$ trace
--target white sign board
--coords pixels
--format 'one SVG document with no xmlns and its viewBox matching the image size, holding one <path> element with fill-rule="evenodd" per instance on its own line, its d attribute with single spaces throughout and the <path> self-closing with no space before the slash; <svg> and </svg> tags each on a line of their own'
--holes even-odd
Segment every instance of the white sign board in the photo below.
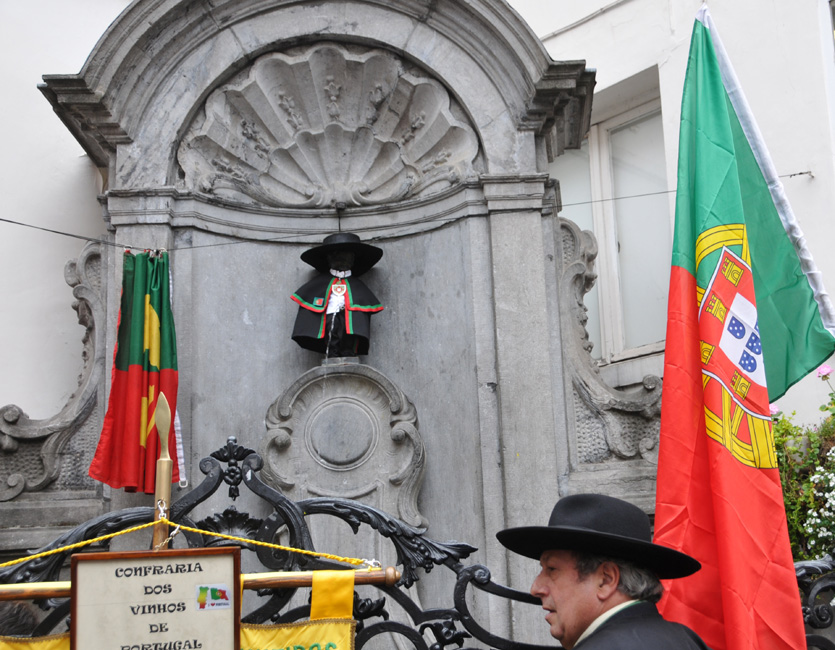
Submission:
<svg viewBox="0 0 835 650">
<path fill-rule="evenodd" d="M 72 586 L 71 649 L 79 650 L 238 650 L 240 613 L 240 550 L 236 548 L 203 548 L 171 551 L 76 554 L 72 556 Z"/>
</svg>

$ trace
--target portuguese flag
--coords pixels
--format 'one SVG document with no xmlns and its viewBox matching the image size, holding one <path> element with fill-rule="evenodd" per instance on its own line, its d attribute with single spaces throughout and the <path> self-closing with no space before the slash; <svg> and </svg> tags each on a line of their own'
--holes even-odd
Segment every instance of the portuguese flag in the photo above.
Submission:
<svg viewBox="0 0 835 650">
<path fill-rule="evenodd" d="M 159 435 L 155 426 L 154 415 L 160 392 L 165 394 L 172 413 L 176 413 L 178 378 L 175 328 L 170 304 L 169 261 L 167 252 L 145 252 L 135 256 L 126 250 L 123 261 L 123 281 L 120 314 L 109 401 L 98 446 L 89 470 L 90 477 L 116 488 L 153 494 L 155 489 L 155 470 L 159 452 Z M 177 436 L 169 434 L 169 451 L 173 462 L 173 481 L 179 481 L 179 463 L 177 449 Z"/>
<path fill-rule="evenodd" d="M 794 650 L 807 646 L 775 454 L 769 404 L 835 351 L 835 313 L 829 300 L 706 7 L 701 8 L 694 27 L 682 101 L 676 217 L 670 285 L 656 501 L 655 541 L 693 555 L 704 567 L 692 577 L 671 581 L 659 608 L 665 618 L 689 625 L 713 650 Z"/>
</svg>

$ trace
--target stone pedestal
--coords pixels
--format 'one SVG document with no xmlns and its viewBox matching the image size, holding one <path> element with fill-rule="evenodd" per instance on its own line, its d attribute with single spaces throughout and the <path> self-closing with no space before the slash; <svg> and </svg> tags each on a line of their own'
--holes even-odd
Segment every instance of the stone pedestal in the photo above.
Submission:
<svg viewBox="0 0 835 650">
<path fill-rule="evenodd" d="M 259 450 L 265 462 L 262 478 L 294 500 L 316 497 L 346 498 L 360 501 L 390 514 L 411 525 L 425 530 L 427 522 L 418 509 L 417 501 L 425 467 L 426 452 L 418 427 L 417 413 L 413 404 L 385 375 L 353 358 L 330 359 L 300 376 L 269 408 L 266 415 L 266 435 Z M 310 522 L 317 548 L 341 548 L 340 553 L 355 557 L 373 557 L 385 562 L 394 562 L 389 549 L 382 546 L 383 538 L 368 531 L 361 537 L 354 537 L 346 527 L 332 524 L 330 528 Z"/>
</svg>

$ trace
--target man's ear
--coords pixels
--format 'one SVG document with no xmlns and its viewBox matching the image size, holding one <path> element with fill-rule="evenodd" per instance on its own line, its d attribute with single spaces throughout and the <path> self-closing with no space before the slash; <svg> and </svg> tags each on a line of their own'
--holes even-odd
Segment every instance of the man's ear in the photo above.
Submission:
<svg viewBox="0 0 835 650">
<path fill-rule="evenodd" d="M 598 568 L 595 574 L 598 598 L 602 601 L 608 600 L 617 590 L 619 584 L 620 574 L 619 566 L 615 563 L 610 561 L 604 561 Z"/>
</svg>

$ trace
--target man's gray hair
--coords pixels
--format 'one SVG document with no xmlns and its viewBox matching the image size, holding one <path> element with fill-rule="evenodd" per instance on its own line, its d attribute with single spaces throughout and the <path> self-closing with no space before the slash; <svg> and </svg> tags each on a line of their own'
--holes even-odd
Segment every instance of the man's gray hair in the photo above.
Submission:
<svg viewBox="0 0 835 650">
<path fill-rule="evenodd" d="M 663 585 L 654 573 L 629 561 L 618 558 L 601 556 L 574 551 L 575 567 L 581 580 L 585 579 L 603 563 L 609 561 L 619 566 L 620 575 L 618 590 L 633 599 L 644 600 L 654 603 L 659 601 L 663 593 Z"/>
</svg>

